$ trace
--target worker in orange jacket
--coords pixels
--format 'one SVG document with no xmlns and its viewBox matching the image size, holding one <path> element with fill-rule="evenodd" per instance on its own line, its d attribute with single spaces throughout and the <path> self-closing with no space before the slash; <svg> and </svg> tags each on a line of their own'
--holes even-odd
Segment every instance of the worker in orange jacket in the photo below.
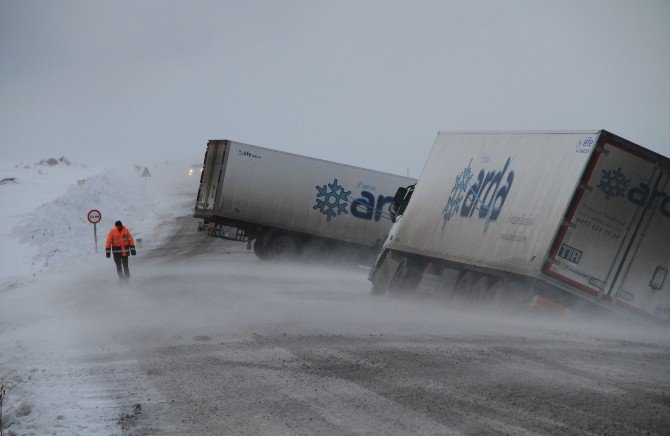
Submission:
<svg viewBox="0 0 670 436">
<path fill-rule="evenodd" d="M 125 227 L 123 225 L 121 221 L 116 221 L 115 226 L 108 234 L 106 245 L 106 257 L 109 258 L 112 253 L 117 269 L 118 279 L 127 281 L 130 277 L 128 263 L 128 255 L 136 255 L 135 245 L 133 237 L 130 231 Z"/>
</svg>

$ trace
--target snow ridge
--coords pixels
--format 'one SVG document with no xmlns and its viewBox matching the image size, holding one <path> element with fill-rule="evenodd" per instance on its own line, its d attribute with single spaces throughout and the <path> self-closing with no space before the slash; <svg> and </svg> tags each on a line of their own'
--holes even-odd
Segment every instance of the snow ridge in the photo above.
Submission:
<svg viewBox="0 0 670 436">
<path fill-rule="evenodd" d="M 160 222 L 177 214 L 189 213 L 174 203 L 174 186 L 184 182 L 184 178 L 175 178 L 167 165 L 154 167 L 152 179 L 146 182 L 134 168 L 108 170 L 82 179 L 73 179 L 65 193 L 52 200 L 38 206 L 30 212 L 24 213 L 8 224 L 13 225 L 7 236 L 11 242 L 14 254 L 6 260 L 15 263 L 15 268 L 7 264 L 0 273 L 0 290 L 18 285 L 46 271 L 70 268 L 95 257 L 94 226 L 86 220 L 88 211 L 94 209 L 101 211 L 102 219 L 97 225 L 97 256 L 104 256 L 104 246 L 107 234 L 116 220 L 121 220 L 132 233 L 141 252 L 144 238 L 150 236 Z M 16 186 L 22 191 L 16 196 L 29 200 L 38 190 L 50 188 L 51 177 L 47 176 L 36 184 L 27 184 Z"/>
<path fill-rule="evenodd" d="M 93 226 L 86 219 L 87 212 L 94 208 L 103 211 L 103 219 L 98 225 L 98 250 L 104 249 L 104 242 L 109 229 L 117 219 L 123 220 L 136 237 L 141 237 L 142 232 L 152 220 L 155 201 L 135 186 L 118 181 L 106 174 L 88 178 L 81 184 L 72 185 L 64 195 L 37 208 L 22 224 L 15 227 L 12 234 L 22 242 L 37 245 L 38 252 L 32 261 L 38 271 L 69 266 L 96 252 L 93 235 Z"/>
</svg>

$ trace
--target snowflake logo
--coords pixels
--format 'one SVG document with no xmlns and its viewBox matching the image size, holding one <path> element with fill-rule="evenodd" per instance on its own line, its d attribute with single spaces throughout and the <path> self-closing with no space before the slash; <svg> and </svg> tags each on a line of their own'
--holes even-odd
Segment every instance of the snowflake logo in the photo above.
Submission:
<svg viewBox="0 0 670 436">
<path fill-rule="evenodd" d="M 619 166 L 618 170 L 612 170 L 608 171 L 604 170 L 599 184 L 597 187 L 604 192 L 607 199 L 614 197 L 624 196 L 624 190 L 630 181 L 630 180 L 625 177 Z"/>
<path fill-rule="evenodd" d="M 456 178 L 455 183 L 451 190 L 451 194 L 442 212 L 445 221 L 449 220 L 455 215 L 459 208 L 465 192 L 468 190 L 469 184 L 473 176 L 471 168 L 472 158 L 467 166 L 463 170 Z"/>
<path fill-rule="evenodd" d="M 329 221 L 334 217 L 343 213 L 348 214 L 346 209 L 348 198 L 352 191 L 345 191 L 343 187 L 338 184 L 338 180 L 334 179 L 333 184 L 329 183 L 323 186 L 316 186 L 317 194 L 316 203 L 313 207 L 313 209 L 320 209 L 321 213 L 327 216 L 327 220 Z"/>
</svg>

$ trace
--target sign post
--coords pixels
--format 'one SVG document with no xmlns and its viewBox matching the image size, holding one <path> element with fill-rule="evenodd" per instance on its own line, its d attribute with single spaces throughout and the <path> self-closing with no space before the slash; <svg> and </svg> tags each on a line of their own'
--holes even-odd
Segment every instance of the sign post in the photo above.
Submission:
<svg viewBox="0 0 670 436">
<path fill-rule="evenodd" d="M 145 181 L 145 195 L 147 191 L 147 177 L 151 177 L 151 175 L 147 167 L 146 166 L 141 175 L 141 177 L 143 177 Z"/>
<path fill-rule="evenodd" d="M 97 225 L 101 220 L 102 216 L 99 210 L 98 210 L 92 209 L 94 210 L 89 211 L 87 215 L 87 217 L 88 221 L 94 225 L 94 234 L 95 248 L 95 252 L 98 253 L 97 230 Z"/>
</svg>

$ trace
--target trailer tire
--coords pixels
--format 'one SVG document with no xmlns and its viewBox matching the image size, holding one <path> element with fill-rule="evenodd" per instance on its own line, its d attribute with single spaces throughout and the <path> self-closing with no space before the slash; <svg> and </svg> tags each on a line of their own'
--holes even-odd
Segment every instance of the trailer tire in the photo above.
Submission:
<svg viewBox="0 0 670 436">
<path fill-rule="evenodd" d="M 478 279 L 475 283 L 473 287 L 471 292 L 473 301 L 483 303 L 488 300 L 491 295 L 492 297 L 492 286 L 494 282 L 493 278 L 485 274 L 480 274 Z"/>
<path fill-rule="evenodd" d="M 457 283 L 460 276 L 457 269 L 448 267 L 444 267 L 441 272 L 438 279 L 437 285 L 437 289 L 439 293 L 448 299 L 451 298 L 458 293 L 457 288 Z"/>
<path fill-rule="evenodd" d="M 475 287 L 481 279 L 481 275 L 475 272 L 471 271 L 462 271 L 460 276 L 457 281 L 455 286 L 454 295 L 462 298 L 466 300 L 472 299 Z"/>
<path fill-rule="evenodd" d="M 493 307 L 510 309 L 508 308 L 523 307 L 530 299 L 530 297 L 524 299 L 524 293 L 513 288 L 510 282 L 507 278 L 503 279 L 501 278 L 491 285 L 491 291 L 489 300 L 485 303 Z"/>
<path fill-rule="evenodd" d="M 268 250 L 263 237 L 259 237 L 261 238 L 256 238 L 253 247 L 254 254 L 261 260 L 268 260 L 270 256 L 268 252 Z"/>
<path fill-rule="evenodd" d="M 409 258 L 404 258 L 400 263 L 396 269 L 389 285 L 389 293 L 394 294 L 401 294 L 413 292 L 416 290 L 421 280 L 425 263 Z"/>
<path fill-rule="evenodd" d="M 285 234 L 280 234 L 271 239 L 270 243 L 269 252 L 271 259 L 276 260 L 291 260 L 297 257 L 299 251 L 296 239 L 289 235 Z"/>
<path fill-rule="evenodd" d="M 317 239 L 309 239 L 305 244 L 301 254 L 304 259 L 308 262 L 321 262 L 325 261 L 329 258 L 331 253 L 327 244 L 323 240 Z"/>
</svg>

